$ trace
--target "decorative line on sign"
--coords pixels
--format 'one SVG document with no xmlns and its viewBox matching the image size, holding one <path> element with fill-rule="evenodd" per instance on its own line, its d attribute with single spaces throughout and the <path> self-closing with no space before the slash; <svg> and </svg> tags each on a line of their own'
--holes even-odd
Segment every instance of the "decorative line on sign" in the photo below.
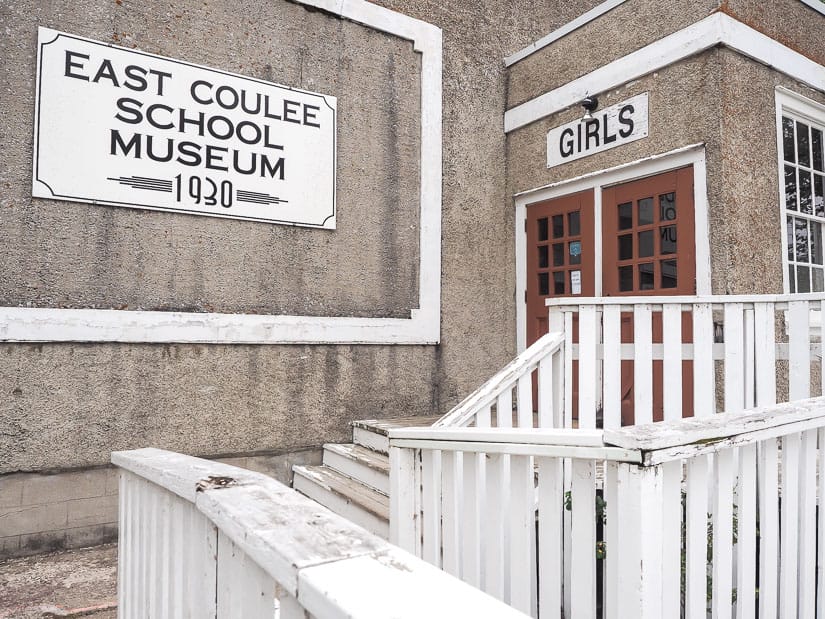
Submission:
<svg viewBox="0 0 825 619">
<path fill-rule="evenodd" d="M 107 180 L 111 180 L 123 185 L 126 185 L 136 189 L 142 189 L 156 191 L 169 192 L 173 192 L 173 181 L 169 180 L 147 177 L 138 177 L 121 177 L 115 178 L 107 177 Z"/>
<path fill-rule="evenodd" d="M 274 204 L 286 203 L 289 201 L 284 199 L 264 193 L 241 190 L 237 190 L 237 200 L 240 202 L 247 202 L 267 205 Z"/>
</svg>

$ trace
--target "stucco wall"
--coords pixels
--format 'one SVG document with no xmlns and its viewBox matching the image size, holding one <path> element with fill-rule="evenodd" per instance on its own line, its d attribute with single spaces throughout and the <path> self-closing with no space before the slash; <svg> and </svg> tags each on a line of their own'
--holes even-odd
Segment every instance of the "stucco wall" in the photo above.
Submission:
<svg viewBox="0 0 825 619">
<path fill-rule="evenodd" d="M 164 4 L 109 0 L 49 3 L 0 1 L 0 20 L 8 30 L 0 44 L 0 85 L 3 165 L 0 169 L 0 302 L 16 304 L 233 310 L 376 316 L 406 315 L 417 298 L 418 60 L 409 43 L 279 0 L 267 3 L 173 2 Z M 528 2 L 441 3 L 433 1 L 387 0 L 381 3 L 444 29 L 444 104 L 442 340 L 441 346 L 218 346 L 87 344 L 0 344 L 0 472 L 39 470 L 106 463 L 110 451 L 152 445 L 202 455 L 291 448 L 347 439 L 349 420 L 443 412 L 505 364 L 515 353 L 511 212 L 506 195 L 502 114 L 506 102 L 503 58 L 596 4 L 552 2 L 537 8 Z M 32 108 L 37 24 L 337 96 L 339 105 L 339 228 L 332 232 L 31 199 Z M 354 112 L 364 102 L 374 111 L 367 124 Z"/>
</svg>

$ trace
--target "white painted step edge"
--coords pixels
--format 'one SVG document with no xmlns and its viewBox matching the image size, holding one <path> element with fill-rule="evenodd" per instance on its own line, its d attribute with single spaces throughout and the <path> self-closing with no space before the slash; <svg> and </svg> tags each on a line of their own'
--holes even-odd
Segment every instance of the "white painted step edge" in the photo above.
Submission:
<svg viewBox="0 0 825 619">
<path fill-rule="evenodd" d="M 330 444 L 324 446 L 323 459 L 323 464 L 385 495 L 389 495 L 389 477 L 388 464 L 382 467 L 380 462 L 377 466 L 353 451 L 350 445 Z M 368 458 L 389 460 L 388 458 L 370 449 Z"/>
</svg>

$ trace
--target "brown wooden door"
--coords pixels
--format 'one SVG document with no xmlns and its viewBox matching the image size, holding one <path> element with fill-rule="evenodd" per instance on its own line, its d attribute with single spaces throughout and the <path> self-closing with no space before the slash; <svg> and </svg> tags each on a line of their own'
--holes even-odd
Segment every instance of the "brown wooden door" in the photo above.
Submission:
<svg viewBox="0 0 825 619">
<path fill-rule="evenodd" d="M 527 244 L 527 284 L 526 288 L 527 322 L 526 336 L 528 346 L 548 332 L 548 312 L 545 299 L 572 296 L 593 296 L 595 292 L 594 212 L 592 191 L 586 191 L 538 203 L 528 205 L 526 220 Z M 577 387 L 577 372 L 574 368 L 573 398 L 574 404 L 573 416 L 576 417 Z M 533 406 L 537 410 L 537 394 L 534 375 Z M 574 342 L 577 335 L 574 323 Z"/>
<path fill-rule="evenodd" d="M 696 290 L 693 185 L 693 168 L 689 167 L 608 188 L 602 193 L 603 245 L 603 292 L 604 296 L 677 295 L 694 295 Z M 622 424 L 633 424 L 633 361 L 623 361 L 622 366 Z M 662 361 L 654 361 L 653 387 L 654 420 L 662 420 L 663 414 L 664 388 L 662 382 Z M 683 416 L 692 416 L 693 383 L 692 363 L 685 361 L 683 365 Z M 622 315 L 622 342 L 633 342 L 632 315 Z M 662 343 L 661 314 L 654 315 L 653 330 L 654 342 Z M 683 315 L 683 342 L 691 342 L 692 328 L 689 315 Z"/>
</svg>

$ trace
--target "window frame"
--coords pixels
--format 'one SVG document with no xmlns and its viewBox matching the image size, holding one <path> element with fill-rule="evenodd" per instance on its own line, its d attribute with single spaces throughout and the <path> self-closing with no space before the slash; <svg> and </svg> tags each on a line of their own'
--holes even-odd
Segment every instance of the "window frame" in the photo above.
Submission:
<svg viewBox="0 0 825 619">
<path fill-rule="evenodd" d="M 788 294 L 805 294 L 795 290 L 791 293 L 790 286 L 789 268 L 791 263 L 788 257 L 788 229 L 787 220 L 789 216 L 799 215 L 800 211 L 791 211 L 787 209 L 786 201 L 783 121 L 783 117 L 789 117 L 795 121 L 799 121 L 815 126 L 822 131 L 825 137 L 825 106 L 800 94 L 780 86 L 776 88 L 776 100 L 777 172 L 780 226 L 781 232 L 781 250 L 783 293 Z M 821 219 L 823 241 L 825 241 L 825 216 L 817 216 L 813 214 L 809 219 Z M 825 269 L 825 260 L 823 260 L 823 269 Z M 813 161 L 808 167 L 813 168 Z M 813 184 L 810 190 L 814 191 Z M 798 163 L 793 164 L 798 167 Z"/>
</svg>

